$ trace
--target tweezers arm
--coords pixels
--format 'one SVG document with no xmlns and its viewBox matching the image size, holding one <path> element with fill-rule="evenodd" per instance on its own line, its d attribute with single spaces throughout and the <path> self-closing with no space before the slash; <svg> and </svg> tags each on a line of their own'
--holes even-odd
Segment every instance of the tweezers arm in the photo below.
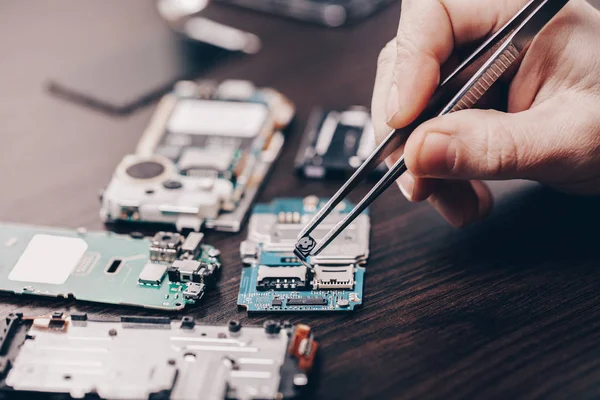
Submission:
<svg viewBox="0 0 600 400">
<path fill-rule="evenodd" d="M 338 191 L 319 211 L 298 235 L 298 239 L 311 234 L 315 227 L 317 227 L 338 204 L 351 192 L 356 188 L 358 184 L 362 181 L 404 142 L 408 136 L 402 135 L 396 130 L 392 131 L 376 149 L 362 164 L 348 180 L 344 184 Z"/>
<path fill-rule="evenodd" d="M 466 89 L 455 102 L 451 103 L 451 108 L 446 113 L 450 113 L 466 109 L 472 108 L 477 102 L 503 74 L 507 71 L 510 66 L 514 64 L 519 57 L 519 52 L 513 44 L 509 43 L 506 47 L 501 50 L 495 57 L 493 57 L 489 66 L 485 66 L 478 76 L 476 76 L 471 85 L 466 88 Z M 440 115 L 446 114 L 443 112 Z"/>
<path fill-rule="evenodd" d="M 324 236 L 315 246 L 310 255 L 318 255 L 326 247 L 355 219 L 378 197 L 397 179 L 393 177 L 398 177 L 406 171 L 406 167 L 404 162 L 404 158 L 402 156 L 386 174 L 353 209 Z"/>
<path fill-rule="evenodd" d="M 403 128 L 391 131 L 383 141 L 339 190 L 319 211 L 298 235 L 298 239 L 308 236 L 347 195 L 355 189 L 362 180 L 405 142 L 410 134 L 420 125 L 430 119 L 434 118 L 453 97 L 468 79 L 481 65 L 481 60 L 485 60 L 485 55 L 491 55 L 501 43 L 502 36 L 498 34 L 491 38 L 483 45 L 442 83 L 426 108 L 415 121 Z"/>
<path fill-rule="evenodd" d="M 498 49 L 494 55 L 485 63 L 461 91 L 437 114 L 439 116 L 466 109 L 470 109 L 488 90 L 518 58 L 520 53 L 510 41 Z M 372 189 L 354 208 L 349 214 L 324 236 L 311 252 L 312 255 L 317 255 L 343 230 L 401 175 L 407 171 L 403 156 L 388 171 L 384 176 Z M 423 114 L 417 121 L 406 128 L 392 132 L 386 140 L 405 138 L 411 132 L 422 122 Z M 350 182 L 359 182 L 350 179 L 332 200 L 344 199 L 347 193 L 343 191 Z M 435 108 L 431 107 L 428 114 L 434 113 Z M 313 219 L 311 226 L 316 226 L 320 221 L 315 224 Z M 302 237 L 310 232 L 303 232 Z M 405 132 L 405 135 L 400 135 L 399 132 Z M 328 209 L 326 205 L 322 210 Z M 394 147 L 388 155 L 395 149 Z"/>
<path fill-rule="evenodd" d="M 392 131 L 375 151 L 319 212 L 315 216 L 299 235 L 299 239 L 309 235 L 342 200 L 375 168 L 396 149 L 400 147 L 412 132 L 421 124 L 435 117 L 471 108 L 508 69 L 519 60 L 520 55 L 524 53 L 535 36 L 545 25 L 570 0 L 530 0 L 512 19 L 486 41 L 443 81 L 425 109 L 411 125 Z M 407 170 L 402 156 L 360 203 L 317 244 L 313 243 L 310 249 L 305 249 L 307 254 L 317 254 L 334 239 L 348 224 L 401 175 Z"/>
</svg>

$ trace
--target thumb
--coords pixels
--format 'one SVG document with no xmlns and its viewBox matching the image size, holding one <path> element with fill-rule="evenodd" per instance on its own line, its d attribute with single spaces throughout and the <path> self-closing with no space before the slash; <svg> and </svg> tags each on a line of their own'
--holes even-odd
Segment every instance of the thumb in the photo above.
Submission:
<svg viewBox="0 0 600 400">
<path fill-rule="evenodd" d="M 415 130 L 408 140 L 405 149 L 405 157 L 408 169 L 416 176 L 423 177 L 469 179 L 543 179 L 544 165 L 556 158 L 558 150 L 555 131 L 559 128 L 550 124 L 556 115 L 544 115 L 548 112 L 533 109 L 521 113 L 509 114 L 491 110 L 465 110 L 439 117 L 427 122 Z"/>
</svg>

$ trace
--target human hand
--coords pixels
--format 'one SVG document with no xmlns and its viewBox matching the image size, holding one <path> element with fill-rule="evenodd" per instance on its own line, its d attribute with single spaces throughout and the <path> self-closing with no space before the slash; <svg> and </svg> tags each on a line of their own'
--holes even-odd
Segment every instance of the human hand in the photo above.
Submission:
<svg viewBox="0 0 600 400">
<path fill-rule="evenodd" d="M 571 0 L 565 7 L 535 38 L 518 69 L 502 79 L 510 81 L 508 92 L 493 99 L 495 107 L 508 112 L 477 109 L 460 111 L 430 120 L 415 130 L 408 139 L 404 151 L 408 171 L 397 182 L 409 201 L 422 201 L 426 199 L 454 226 L 464 226 L 488 214 L 493 204 L 492 196 L 487 186 L 480 180 L 526 179 L 537 181 L 564 191 L 582 194 L 600 194 L 600 12 L 583 0 Z M 445 63 L 455 63 L 453 52 L 477 43 L 502 27 L 528 0 L 404 0 L 397 37 L 388 43 L 380 54 L 372 105 L 373 120 L 378 141 L 383 140 L 392 128 L 401 128 L 413 121 L 424 108 L 440 82 L 440 67 Z M 400 149 L 386 161 L 393 164 L 402 153 Z"/>
</svg>

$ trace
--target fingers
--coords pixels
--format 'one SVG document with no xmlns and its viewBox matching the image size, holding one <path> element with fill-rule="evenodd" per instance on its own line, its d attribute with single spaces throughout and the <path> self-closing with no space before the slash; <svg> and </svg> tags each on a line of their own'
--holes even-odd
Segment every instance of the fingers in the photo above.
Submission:
<svg viewBox="0 0 600 400">
<path fill-rule="evenodd" d="M 580 168 L 597 157 L 600 141 L 597 134 L 598 120 L 593 101 L 585 99 L 584 95 L 566 91 L 551 100 L 525 111 L 513 114 L 490 110 L 465 110 L 435 118 L 423 124 L 412 133 L 405 146 L 405 159 L 408 169 L 415 177 L 428 178 L 493 180 L 508 179 L 528 179 L 553 184 L 572 178 L 574 173 L 580 173 Z"/>
<path fill-rule="evenodd" d="M 422 178 L 416 177 L 408 171 L 399 177 L 396 183 L 397 183 L 402 193 L 409 201 L 416 202 L 420 202 L 427 199 L 435 189 L 435 180 L 427 178 Z M 390 159 L 386 160 L 386 164 L 391 167 L 397 159 L 396 157 L 390 157 Z"/>
<path fill-rule="evenodd" d="M 458 179 L 498 179 L 531 178 L 538 165 L 543 162 L 552 146 L 551 126 L 544 123 L 550 117 L 541 112 L 532 110 L 516 114 L 508 114 L 490 110 L 465 110 L 431 120 L 421 126 L 410 136 L 405 148 L 405 158 L 408 168 L 415 176 Z M 538 134 L 546 129 L 546 135 Z"/>
<path fill-rule="evenodd" d="M 491 4 L 477 0 L 405 0 L 396 40 L 389 42 L 380 54 L 372 104 L 373 120 L 376 137 L 380 142 L 390 131 L 390 127 L 399 128 L 411 122 L 425 106 L 438 84 L 440 77 L 440 65 L 448 59 L 455 45 L 461 45 L 483 37 L 507 20 L 526 0 L 502 0 Z M 405 196 L 414 202 L 426 199 L 432 191 L 433 184 L 424 179 L 405 174 L 398 182 Z M 389 158 L 394 163 L 402 153 L 401 149 Z"/>
<path fill-rule="evenodd" d="M 396 44 L 394 40 L 388 43 L 381 52 L 378 61 L 378 66 L 372 102 L 372 117 L 375 135 L 378 142 L 381 142 L 389 133 L 392 129 L 386 124 L 385 107 L 385 103 L 391 87 L 393 69 L 396 57 Z M 416 178 L 412 177 L 409 173 L 405 173 L 397 182 L 402 192 L 409 201 L 422 201 L 428 198 L 432 189 L 432 185 L 429 179 Z M 403 148 L 400 148 L 390 156 L 386 162 L 388 167 L 392 165 L 400 158 L 403 153 Z"/>
<path fill-rule="evenodd" d="M 493 196 L 488 186 L 483 181 L 471 181 L 472 187 L 475 192 L 478 199 L 478 203 L 477 216 L 481 219 L 487 217 L 490 213 L 493 207 L 494 202 L 493 200 Z"/>
<path fill-rule="evenodd" d="M 396 55 L 391 80 L 392 85 L 387 94 L 386 113 L 388 124 L 394 128 L 400 128 L 411 122 L 423 110 L 440 81 L 440 67 L 448 58 L 455 47 L 483 38 L 509 19 L 521 7 L 525 4 L 527 0 L 506 0 L 492 1 L 470 0 L 404 0 L 396 42 Z"/>
<path fill-rule="evenodd" d="M 430 203 L 453 227 L 463 227 L 471 223 L 486 217 L 490 212 L 493 206 L 493 200 L 491 192 L 485 183 L 478 181 L 465 181 L 435 180 L 436 184 L 435 190 L 428 199 Z"/>
<path fill-rule="evenodd" d="M 392 85 L 392 78 L 393 70 L 396 59 L 396 50 L 395 41 L 391 40 L 381 51 L 379 56 L 371 107 L 373 125 L 377 142 L 381 142 L 392 129 L 386 123 L 387 118 L 385 113 L 386 101 Z"/>
<path fill-rule="evenodd" d="M 380 54 L 372 104 L 373 120 L 376 136 L 379 142 L 394 128 L 400 128 L 410 123 L 423 110 L 440 82 L 440 66 L 447 61 L 455 47 L 481 39 L 507 21 L 528 0 L 503 0 L 486 2 L 478 0 L 404 0 L 401 19 L 396 40 L 389 43 Z M 485 185 L 479 182 L 441 182 L 410 170 L 397 181 L 403 193 L 409 200 L 420 201 L 429 198 L 432 204 L 455 226 L 463 226 L 487 213 L 491 208 L 491 195 Z M 395 162 L 404 150 L 400 149 L 387 160 L 388 164 Z"/>
</svg>

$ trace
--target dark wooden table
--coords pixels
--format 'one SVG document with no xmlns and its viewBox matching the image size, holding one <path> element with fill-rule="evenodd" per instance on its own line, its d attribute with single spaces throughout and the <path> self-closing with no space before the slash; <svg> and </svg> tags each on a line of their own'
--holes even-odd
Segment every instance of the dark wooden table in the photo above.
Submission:
<svg viewBox="0 0 600 400">
<path fill-rule="evenodd" d="M 352 315 L 291 315 L 291 321 L 311 323 L 322 344 L 321 362 L 315 399 L 413 398 L 596 398 L 600 397 L 600 200 L 562 195 L 528 182 L 493 183 L 498 202 L 492 218 L 462 231 L 449 228 L 427 204 L 408 204 L 397 190 L 389 190 L 372 208 L 372 240 L 363 308 Z M 54 98 L 43 89 L 47 79 L 77 64 L 101 58 L 137 41 L 158 26 L 153 2 L 108 0 L 95 2 L 18 0 L 0 2 L 0 169 L 3 173 L 0 200 L 0 220 L 44 225 L 104 229 L 98 218 L 98 189 L 107 184 L 121 156 L 132 151 L 153 110 L 149 106 L 128 117 L 115 118 Z M 298 104 L 298 118 L 280 161 L 260 199 L 265 202 L 277 196 L 332 195 L 340 183 L 306 182 L 293 176 L 292 162 L 310 109 L 314 106 L 369 105 L 378 51 L 395 33 L 400 7 L 398 3 L 364 23 L 348 29 L 331 30 L 213 5 L 207 15 L 259 34 L 265 42 L 261 54 L 221 63 L 206 75 L 212 79 L 244 78 L 280 89 Z M 223 323 L 232 318 L 259 325 L 266 317 L 248 317 L 235 306 L 241 266 L 237 248 L 246 232 L 236 235 L 210 232 L 206 240 L 222 250 L 224 269 L 219 289 L 189 313 L 207 323 Z M 104 315 L 153 313 L 137 309 L 9 296 L 0 300 L 0 312 L 42 312 L 64 308 Z"/>
</svg>

